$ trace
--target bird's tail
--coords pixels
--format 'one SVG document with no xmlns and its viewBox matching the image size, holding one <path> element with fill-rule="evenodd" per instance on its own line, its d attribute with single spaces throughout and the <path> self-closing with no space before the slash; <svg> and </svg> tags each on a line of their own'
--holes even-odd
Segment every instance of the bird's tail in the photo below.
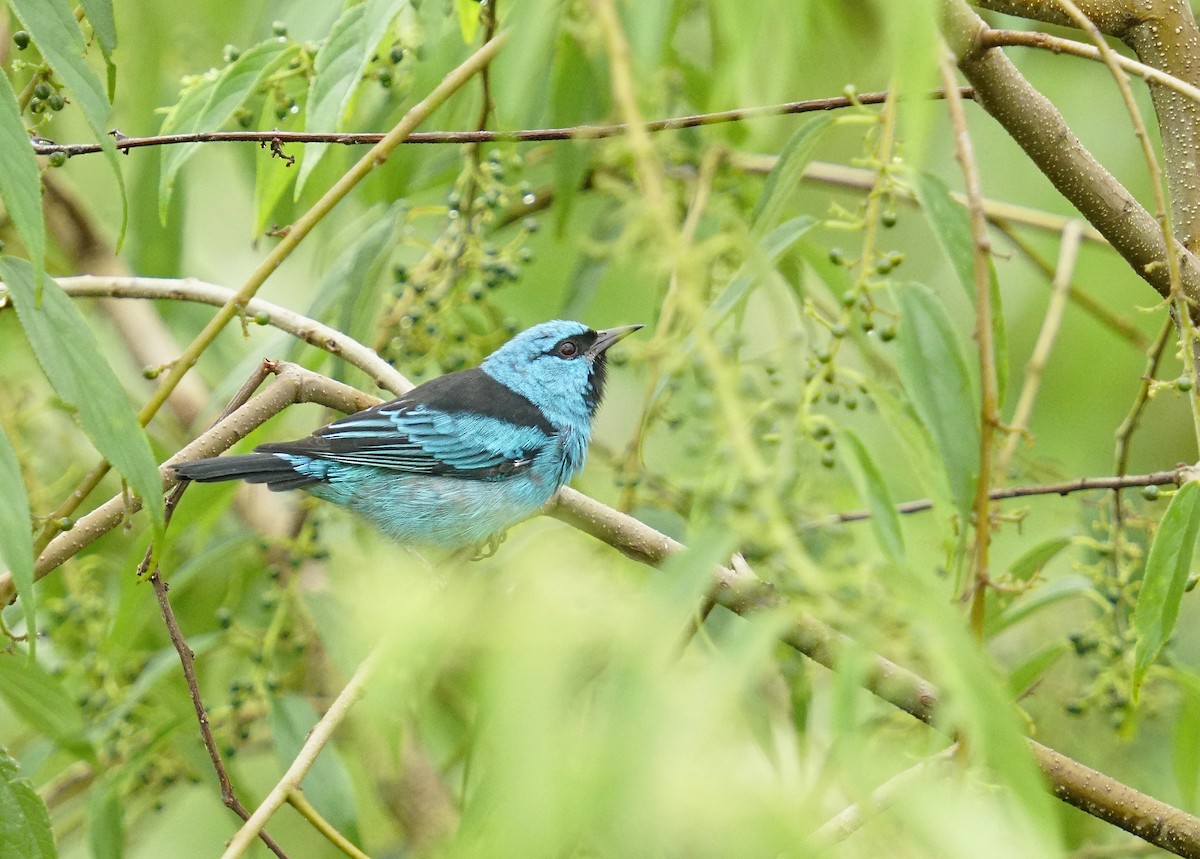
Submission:
<svg viewBox="0 0 1200 859">
<path fill-rule="evenodd" d="M 302 488 L 321 481 L 314 477 L 298 472 L 292 461 L 271 453 L 252 453 L 245 455 L 224 456 L 177 463 L 173 469 L 179 477 L 198 482 L 213 482 L 231 480 L 244 480 L 251 483 L 264 483 L 271 491 L 282 491 Z"/>
</svg>

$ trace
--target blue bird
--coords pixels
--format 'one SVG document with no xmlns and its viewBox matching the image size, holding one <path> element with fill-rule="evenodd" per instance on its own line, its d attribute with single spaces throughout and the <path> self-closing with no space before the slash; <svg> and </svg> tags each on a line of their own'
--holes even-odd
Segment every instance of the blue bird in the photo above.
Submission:
<svg viewBox="0 0 1200 859">
<path fill-rule="evenodd" d="M 252 454 L 203 459 L 176 464 L 175 473 L 183 479 L 205 482 L 241 479 L 278 491 L 298 489 L 357 512 L 389 536 L 405 544 L 453 549 L 496 545 L 508 527 L 534 514 L 582 467 L 590 439 L 592 421 L 604 391 L 607 348 L 643 326 L 633 325 L 597 331 L 573 320 L 544 322 L 515 336 L 476 367 L 432 379 L 399 398 L 338 420 L 297 441 L 259 445 Z"/>
</svg>

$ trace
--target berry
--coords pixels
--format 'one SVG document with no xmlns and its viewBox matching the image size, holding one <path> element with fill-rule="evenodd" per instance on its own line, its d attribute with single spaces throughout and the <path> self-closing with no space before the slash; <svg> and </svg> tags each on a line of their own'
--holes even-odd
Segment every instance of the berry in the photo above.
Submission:
<svg viewBox="0 0 1200 859">
<path fill-rule="evenodd" d="M 49 165 L 56 168 L 61 167 L 67 162 L 67 154 L 61 151 L 57 151 L 49 154 L 48 161 Z"/>
<path fill-rule="evenodd" d="M 29 46 L 31 39 L 29 32 L 25 30 L 18 30 L 13 33 L 13 40 L 19 50 L 24 50 Z"/>
<path fill-rule="evenodd" d="M 35 97 L 43 100 L 48 99 L 53 92 L 53 90 L 49 84 L 43 81 L 34 86 L 33 93 Z"/>
</svg>

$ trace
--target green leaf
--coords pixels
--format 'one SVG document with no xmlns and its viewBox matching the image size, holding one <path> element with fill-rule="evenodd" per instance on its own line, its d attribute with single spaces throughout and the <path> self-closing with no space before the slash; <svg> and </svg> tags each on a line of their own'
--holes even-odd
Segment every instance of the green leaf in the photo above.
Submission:
<svg viewBox="0 0 1200 859">
<path fill-rule="evenodd" d="M 1025 552 L 1009 566 L 1009 575 L 1013 580 L 1022 582 L 1031 580 L 1035 575 L 1039 574 L 1045 565 L 1073 542 L 1070 537 L 1055 537 L 1037 544 Z"/>
<path fill-rule="evenodd" d="M 465 44 L 471 44 L 478 33 L 480 25 L 480 3 L 476 0 L 455 0 L 455 5 L 458 17 L 459 27 Z"/>
<path fill-rule="evenodd" d="M 939 245 L 950 262 L 970 302 L 975 306 L 974 241 L 967 209 L 953 198 L 947 185 L 936 175 L 921 171 L 913 177 L 913 187 L 921 207 L 928 220 Z M 989 260 L 989 291 L 992 316 L 993 346 L 996 366 L 998 398 L 1000 406 L 1004 403 L 1007 387 L 1007 339 L 998 280 L 994 267 Z"/>
<path fill-rule="evenodd" d="M 112 0 L 80 0 L 82 6 L 105 56 L 109 56 L 117 45 L 117 33 Z"/>
<path fill-rule="evenodd" d="M 491 64 L 494 100 L 509 127 L 534 127 L 542 124 L 547 111 L 551 81 L 549 71 L 553 65 L 561 29 L 560 24 L 567 6 L 558 0 L 522 0 L 501 7 L 504 28 L 510 35 L 510 45 L 519 46 L 516 50 L 504 49 Z"/>
<path fill-rule="evenodd" d="M 284 159 L 276 156 L 271 146 L 260 146 L 255 149 L 254 219 L 252 233 L 254 239 L 262 235 L 275 208 L 297 176 L 305 154 L 305 146 L 291 146 L 287 154 L 296 159 L 295 163 L 289 163 Z M 258 128 L 269 128 L 275 117 L 275 108 L 273 100 L 265 99 Z"/>
<path fill-rule="evenodd" d="M 353 841 L 358 840 L 357 819 L 352 784 L 344 764 L 333 746 L 326 746 L 309 771 L 303 784 L 305 795 L 331 824 Z M 318 720 L 318 716 L 305 699 L 296 695 L 282 695 L 271 700 L 272 728 L 277 756 L 282 766 L 288 767 L 300 751 L 307 736 Z"/>
<path fill-rule="evenodd" d="M 182 94 L 179 102 L 168 111 L 160 131 L 164 135 L 193 133 L 218 130 L 226 125 L 249 96 L 255 92 L 268 75 L 287 62 L 300 49 L 297 45 L 273 38 L 253 46 L 216 76 L 207 76 L 192 83 Z M 161 165 L 159 192 L 159 214 L 164 222 L 177 175 L 182 166 L 201 148 L 199 141 L 164 148 Z"/>
<path fill-rule="evenodd" d="M 843 429 L 840 433 L 843 443 L 839 447 L 843 462 L 850 474 L 860 497 L 872 513 L 870 521 L 880 547 L 893 563 L 902 564 L 905 559 L 905 550 L 899 515 L 880 472 L 859 437 L 850 429 Z"/>
<path fill-rule="evenodd" d="M 1200 721 L 1200 678 L 1193 674 L 1177 669 L 1172 672 L 1180 697 L 1180 708 L 1175 720 L 1172 758 L 1177 786 L 1183 799 L 1182 808 L 1193 808 L 1197 799 L 1197 776 L 1200 771 L 1200 731 L 1195 730 Z"/>
<path fill-rule="evenodd" d="M 313 73 L 308 90 L 306 128 L 315 132 L 341 131 L 353 96 L 362 83 L 364 74 L 384 35 L 407 0 L 368 0 L 347 8 L 335 23 L 313 60 Z M 295 197 L 299 198 L 309 177 L 329 149 L 329 144 L 309 144 L 296 180 Z M 476 17 L 479 11 L 477 4 L 473 4 Z"/>
<path fill-rule="evenodd" d="M 18 718 L 39 734 L 49 737 L 62 748 L 85 760 L 96 762 L 94 750 L 85 735 L 83 718 L 73 699 L 57 679 L 46 672 L 38 663 L 0 654 L 0 696 Z"/>
<path fill-rule="evenodd" d="M 1025 694 L 1054 663 L 1071 649 L 1066 641 L 1059 640 L 1050 643 L 1036 651 L 1021 662 L 1009 672 L 1008 681 L 1009 693 L 1015 697 Z"/>
<path fill-rule="evenodd" d="M 61 398 L 76 409 L 83 429 L 98 450 L 124 477 L 143 501 L 153 526 L 156 542 L 160 543 L 165 528 L 162 498 L 162 480 L 148 439 L 123 391 L 120 381 L 103 357 L 96 339 L 77 307 L 52 278 L 45 278 L 39 304 L 30 267 L 24 260 L 0 259 L 0 272 L 11 296 L 26 337 L 52 386 Z"/>
<path fill-rule="evenodd" d="M 978 410 L 964 359 L 958 344 L 958 338 L 942 305 L 936 295 L 924 285 L 912 283 L 898 289 L 898 301 L 903 317 L 899 338 L 900 352 L 898 365 L 904 386 L 923 425 L 932 438 L 935 450 L 939 451 L 951 494 L 964 521 L 972 503 L 975 483 L 979 469 L 979 432 L 976 418 Z"/>
<path fill-rule="evenodd" d="M 0 199 L 35 268 L 35 280 L 40 281 L 44 267 L 45 247 L 45 232 L 42 212 L 41 185 L 39 170 L 29 136 L 21 116 L 21 112 L 7 75 L 0 73 L 0 129 Z"/>
<path fill-rule="evenodd" d="M 87 838 L 92 859 L 121 859 L 124 851 L 123 814 L 120 797 L 114 784 L 105 778 L 89 795 L 87 810 Z"/>
<path fill-rule="evenodd" d="M 87 47 L 70 4 L 65 0 L 11 0 L 10 5 L 25 29 L 29 31 L 44 59 L 70 90 L 102 147 L 116 178 L 120 190 L 123 209 L 119 236 L 123 238 L 127 213 L 124 182 L 113 141 L 106 126 L 112 108 L 104 85 L 85 61 Z"/>
<path fill-rule="evenodd" d="M 795 132 L 782 151 L 775 165 L 768 175 L 752 215 L 752 230 L 760 235 L 773 228 L 782 216 L 784 209 L 792 199 L 815 147 L 825 129 L 831 124 L 833 118 L 825 113 L 808 121 Z"/>
<path fill-rule="evenodd" d="M 1188 578 L 1197 537 L 1200 533 L 1200 483 L 1188 481 L 1175 493 L 1154 537 L 1146 564 L 1145 572 L 1134 613 L 1133 624 L 1136 640 L 1133 676 L 1133 691 L 1135 696 L 1149 668 L 1173 631 Z"/>
<path fill-rule="evenodd" d="M 37 637 L 36 618 L 36 601 L 34 587 L 34 549 L 29 504 L 18 461 L 4 429 L 0 426 L 0 561 L 11 573 L 25 618 L 31 659 L 35 654 Z"/>
<path fill-rule="evenodd" d="M 49 814 L 44 802 L 27 779 L 20 777 L 18 765 L 9 755 L 4 747 L 0 746 L 0 859 L 54 859 L 57 855 Z"/>
<path fill-rule="evenodd" d="M 783 254 L 816 225 L 816 220 L 808 216 L 801 216 L 784 222 L 766 234 L 752 250 L 748 260 L 737 271 L 726 286 L 712 303 L 711 320 L 715 328 L 725 317 L 748 293 L 751 287 L 768 275 Z"/>
<path fill-rule="evenodd" d="M 985 628 L 985 636 L 989 638 L 1005 630 L 1038 611 L 1068 598 L 1085 595 L 1093 590 L 1093 584 L 1085 577 L 1078 574 L 1061 578 L 1043 586 L 1031 589 L 998 614 L 991 614 Z"/>
</svg>

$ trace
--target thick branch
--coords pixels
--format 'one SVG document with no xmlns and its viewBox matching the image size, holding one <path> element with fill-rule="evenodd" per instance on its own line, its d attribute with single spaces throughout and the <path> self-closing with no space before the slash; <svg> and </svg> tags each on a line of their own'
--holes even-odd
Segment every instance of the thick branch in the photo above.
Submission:
<svg viewBox="0 0 1200 859">
<path fill-rule="evenodd" d="M 1137 273 L 1166 298 L 1171 288 L 1167 262 L 1167 250 L 1160 225 L 1148 211 L 1102 166 L 1071 131 L 1056 108 L 1023 77 L 1001 51 L 984 47 L 982 41 L 989 28 L 962 0 L 946 0 L 946 36 L 957 55 L 960 69 L 976 89 L 976 99 L 1007 131 L 1051 182 L 1108 240 Z M 1191 253 L 1180 249 L 1181 275 L 1185 293 L 1193 300 L 1200 299 L 1200 265 Z"/>
</svg>

